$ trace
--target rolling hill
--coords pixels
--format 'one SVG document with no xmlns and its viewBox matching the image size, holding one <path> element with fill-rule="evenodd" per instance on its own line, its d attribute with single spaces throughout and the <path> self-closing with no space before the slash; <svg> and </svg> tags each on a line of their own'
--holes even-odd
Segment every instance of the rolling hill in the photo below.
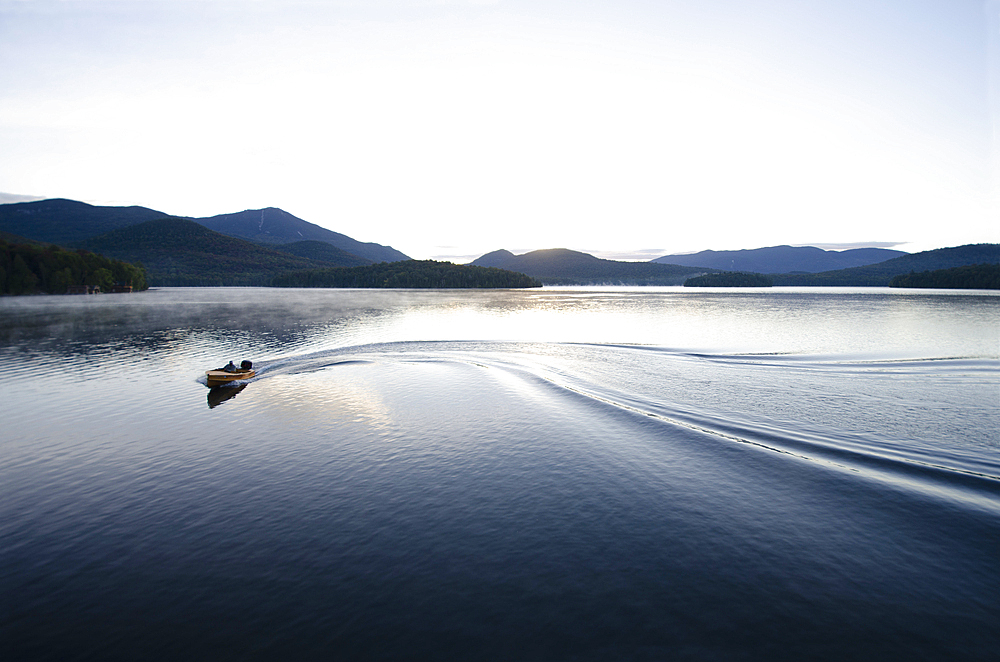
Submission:
<svg viewBox="0 0 1000 662">
<path fill-rule="evenodd" d="M 339 265 L 297 256 L 240 239 L 222 235 L 188 219 L 169 217 L 163 217 L 109 232 L 81 242 L 81 247 L 106 256 L 130 262 L 138 262 L 147 268 L 149 284 L 153 286 L 269 286 L 275 275 L 295 270 L 325 268 Z"/>
<path fill-rule="evenodd" d="M 138 206 L 128 207 L 98 206 L 72 200 L 51 199 L 31 202 L 0 204 L 0 235 L 12 240 L 28 240 L 74 247 L 98 235 L 158 218 L 168 218 L 170 214 Z M 268 208 L 204 218 L 189 219 L 221 234 L 277 247 L 306 241 L 326 243 L 337 250 L 328 251 L 314 244 L 280 249 L 295 254 L 305 252 L 317 254 L 317 258 L 344 266 L 358 266 L 372 262 L 406 260 L 408 256 L 390 247 L 374 243 L 365 243 L 305 221 L 277 208 Z"/>
<path fill-rule="evenodd" d="M 773 274 L 774 284 L 778 286 L 888 286 L 893 277 L 914 272 L 945 269 L 980 264 L 1000 264 L 1000 244 L 972 244 L 962 246 L 939 249 L 906 255 L 872 265 L 824 272 L 813 274 Z"/>
<path fill-rule="evenodd" d="M 601 259 L 589 254 L 565 249 L 548 249 L 534 251 L 521 255 L 516 255 L 506 250 L 498 250 L 482 256 L 470 264 L 477 266 L 494 267 L 526 274 L 538 279 L 548 285 L 589 285 L 598 284 L 619 285 L 681 285 L 688 276 L 705 272 L 701 268 L 643 262 L 625 262 Z"/>
<path fill-rule="evenodd" d="M 864 266 L 907 255 L 902 251 L 874 248 L 863 248 L 840 251 L 831 251 L 813 247 L 794 247 L 785 245 L 747 250 L 727 251 L 716 251 L 708 250 L 693 254 L 669 255 L 654 259 L 653 263 L 703 267 L 718 270 L 772 274 L 799 272 L 814 273 Z"/>
<path fill-rule="evenodd" d="M 11 244 L 26 244 L 40 246 L 51 245 L 46 242 L 31 239 L 0 230 L 0 240 L 4 241 Z"/>
<path fill-rule="evenodd" d="M 408 256 L 390 247 L 374 243 L 364 243 L 298 218 L 280 209 L 274 208 L 266 208 L 216 216 L 207 218 L 192 218 L 195 222 L 222 234 L 265 244 L 285 244 L 308 240 L 323 241 L 351 254 L 376 262 L 390 262 L 410 259 Z"/>
<path fill-rule="evenodd" d="M 340 267 L 350 267 L 370 265 L 374 261 L 354 255 L 323 241 L 309 240 L 273 246 L 276 250 L 316 261 L 323 262 Z"/>
<path fill-rule="evenodd" d="M 157 218 L 167 217 L 165 213 L 138 206 L 127 207 L 94 206 L 86 203 L 63 199 L 50 199 L 38 201 L 0 205 L 0 231 L 37 241 L 65 246 L 74 246 L 84 240 L 97 235 Z"/>
</svg>

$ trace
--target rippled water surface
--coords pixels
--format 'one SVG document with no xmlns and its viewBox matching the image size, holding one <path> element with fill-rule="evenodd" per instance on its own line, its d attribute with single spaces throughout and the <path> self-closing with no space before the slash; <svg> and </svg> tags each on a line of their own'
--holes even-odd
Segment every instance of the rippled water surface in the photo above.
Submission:
<svg viewBox="0 0 1000 662">
<path fill-rule="evenodd" d="M 160 289 L 132 295 L 0 298 L 0 655 L 5 659 L 339 659 L 634 660 L 913 659 L 995 660 L 1000 646 L 1000 296 L 989 293 L 863 289 L 702 290 L 678 288 L 427 291 L 219 289 Z M 204 370 L 247 358 L 258 367 L 255 379 L 219 390 L 204 387 Z"/>
</svg>

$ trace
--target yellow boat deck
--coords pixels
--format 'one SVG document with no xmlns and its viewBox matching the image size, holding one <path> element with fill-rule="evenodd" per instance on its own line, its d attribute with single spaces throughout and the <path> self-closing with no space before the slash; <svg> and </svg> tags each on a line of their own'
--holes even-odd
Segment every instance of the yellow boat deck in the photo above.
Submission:
<svg viewBox="0 0 1000 662">
<path fill-rule="evenodd" d="M 232 372 L 219 369 L 217 370 L 211 370 L 206 372 L 207 385 L 211 387 L 253 378 L 256 374 L 254 370 L 239 370 Z"/>
</svg>

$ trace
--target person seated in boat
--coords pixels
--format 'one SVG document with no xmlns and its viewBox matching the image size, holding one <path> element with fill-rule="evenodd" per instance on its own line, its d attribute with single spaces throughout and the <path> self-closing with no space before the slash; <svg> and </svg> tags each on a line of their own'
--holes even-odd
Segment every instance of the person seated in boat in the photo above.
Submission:
<svg viewBox="0 0 1000 662">
<path fill-rule="evenodd" d="M 228 372 L 236 372 L 239 370 L 231 360 L 226 366 L 222 368 L 223 371 Z"/>
</svg>

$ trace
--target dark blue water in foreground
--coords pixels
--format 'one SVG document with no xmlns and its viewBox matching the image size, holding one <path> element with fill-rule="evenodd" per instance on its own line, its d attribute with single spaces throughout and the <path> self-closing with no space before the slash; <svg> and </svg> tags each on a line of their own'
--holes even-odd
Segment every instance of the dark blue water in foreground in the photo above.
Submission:
<svg viewBox="0 0 1000 662">
<path fill-rule="evenodd" d="M 864 659 L 995 660 L 1000 650 L 1000 296 L 879 290 L 700 291 L 668 289 L 509 292 L 407 292 L 228 290 L 160 290 L 136 295 L 0 299 L 0 657 L 7 659 L 202 659 L 739 660 Z M 256 360 L 260 375 L 247 384 L 211 392 L 200 382 L 203 370 L 241 357 Z"/>
</svg>

